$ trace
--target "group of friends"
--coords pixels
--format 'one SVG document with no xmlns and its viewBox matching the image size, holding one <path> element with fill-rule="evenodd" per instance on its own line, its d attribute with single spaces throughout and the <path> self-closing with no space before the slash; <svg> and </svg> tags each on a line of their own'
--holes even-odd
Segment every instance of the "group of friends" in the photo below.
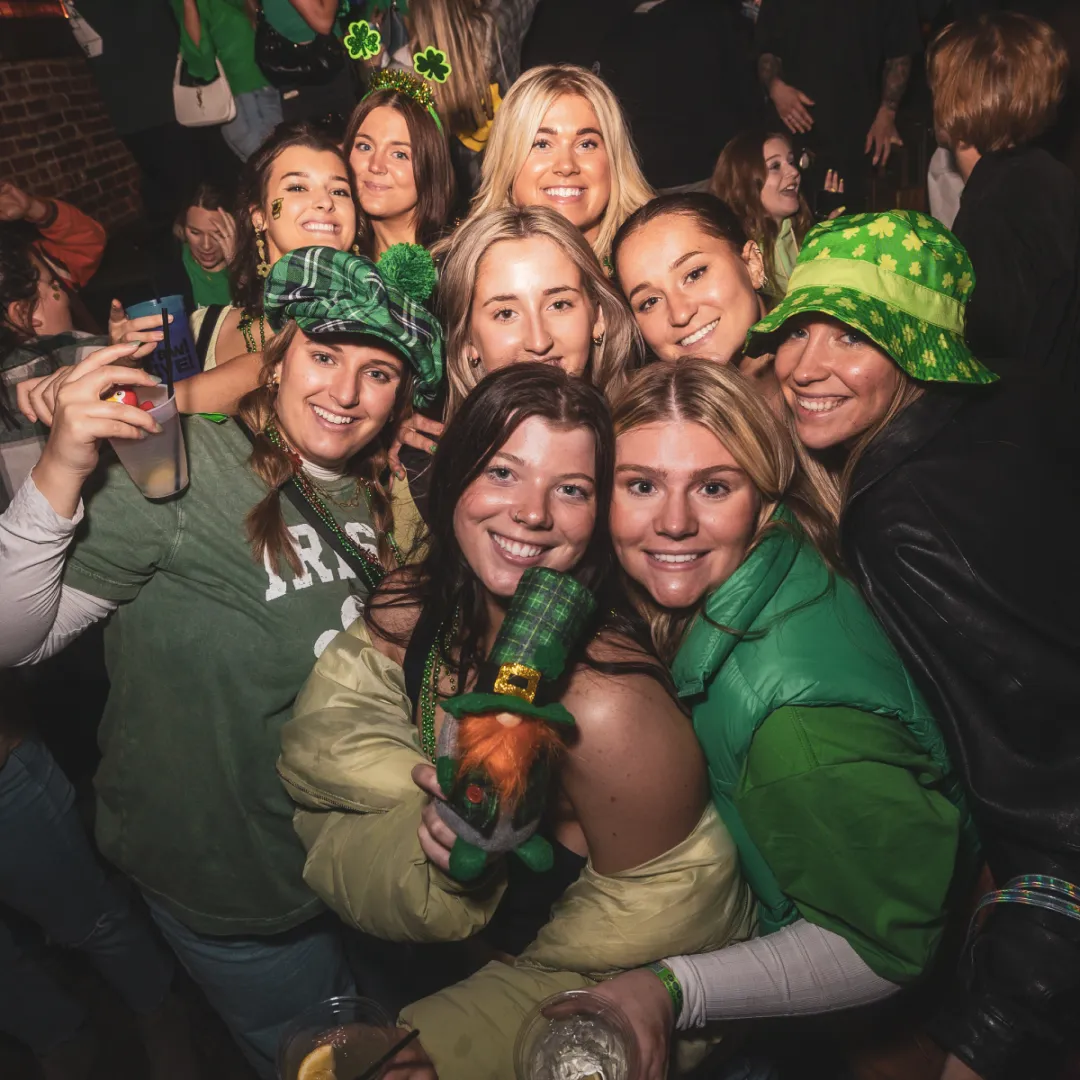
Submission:
<svg viewBox="0 0 1080 1080">
<path fill-rule="evenodd" d="M 931 215 L 906 209 L 838 215 L 813 224 L 788 136 L 752 132 L 725 148 L 708 191 L 654 195 L 641 172 L 617 99 L 596 74 L 555 64 L 524 72 L 501 101 L 486 138 L 478 190 L 458 223 L 447 134 L 428 85 L 406 72 L 381 72 L 351 116 L 343 146 L 311 126 L 281 126 L 249 159 L 235 216 L 201 196 L 181 216 L 193 283 L 228 266 L 229 287 L 195 317 L 204 372 L 177 384 L 191 482 L 171 500 L 147 501 L 103 444 L 155 433 L 150 414 L 109 398 L 113 388 L 156 383 L 137 363 L 162 333 L 117 311 L 106 340 L 42 371 L 50 338 L 72 334 L 71 313 L 41 244 L 21 248 L 24 290 L 1 313 L 28 369 L 10 380 L 10 425 L 49 434 L 0 519 L 0 665 L 37 664 L 104 620 L 111 689 L 100 733 L 96 836 L 99 851 L 135 885 L 160 933 L 224 1021 L 258 1076 L 271 1080 L 282 1027 L 315 1001 L 395 981 L 401 1021 L 421 1032 L 386 1074 L 400 1080 L 508 1080 L 518 1028 L 538 1002 L 561 990 L 589 987 L 625 1010 L 640 1045 L 643 1080 L 690 1072 L 709 1052 L 718 1077 L 748 1024 L 836 1013 L 854 1019 L 838 1037 L 853 1063 L 904 1061 L 904 1077 L 1051 1077 L 1071 1048 L 1080 989 L 1080 738 L 1072 719 L 1080 686 L 1075 412 L 1043 364 L 971 351 L 964 316 L 979 283 L 966 247 Z M 471 884 L 456 880 L 435 761 L 450 698 L 475 686 L 525 571 L 541 566 L 573 577 L 595 596 L 595 611 L 552 693 L 576 721 L 560 741 L 540 830 L 554 851 L 550 870 L 498 858 Z M 1015 94 L 983 102 L 973 74 L 965 101 L 939 99 L 936 122 L 962 156 L 986 111 L 1014 109 L 1013 152 L 1050 120 L 1057 87 L 1039 111 Z M 148 933 L 132 932 L 122 944 L 148 974 L 131 1007 L 146 1014 L 168 999 L 173 970 Z M 1042 34 L 1032 19 L 986 17 L 949 28 L 941 48 L 998 34 Z M 9 771 L 34 745 L 0 733 Z M 363 932 L 347 957 L 341 924 Z"/>
</svg>

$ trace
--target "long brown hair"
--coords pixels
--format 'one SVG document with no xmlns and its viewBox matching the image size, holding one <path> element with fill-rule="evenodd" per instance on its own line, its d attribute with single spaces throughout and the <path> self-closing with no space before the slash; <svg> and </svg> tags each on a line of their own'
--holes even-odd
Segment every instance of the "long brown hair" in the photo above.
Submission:
<svg viewBox="0 0 1080 1080">
<path fill-rule="evenodd" d="M 489 626 L 483 586 L 462 552 L 454 530 L 454 516 L 460 498 L 516 429 L 528 418 L 537 417 L 558 428 L 585 428 L 594 436 L 596 459 L 596 524 L 587 548 L 571 573 L 598 596 L 600 615 L 606 618 L 614 602 L 605 597 L 614 577 L 608 526 L 613 470 L 614 440 L 608 406 L 598 390 L 554 366 L 522 362 L 487 375 L 448 423 L 434 459 L 428 514 L 428 556 L 414 572 L 389 579 L 367 606 L 365 620 L 381 637 L 404 647 L 409 638 L 394 631 L 381 616 L 387 608 L 417 606 L 435 626 L 449 626 L 456 611 L 460 628 L 456 666 L 462 680 L 481 658 L 480 647 Z"/>
<path fill-rule="evenodd" d="M 764 145 L 770 139 L 782 139 L 790 147 L 790 140 L 783 134 L 755 130 L 738 134 L 725 145 L 717 161 L 710 184 L 710 191 L 729 206 L 740 219 L 747 236 L 757 242 L 762 251 L 766 274 L 770 282 L 776 282 L 774 251 L 780 228 L 762 205 L 761 196 L 766 180 Z M 792 225 L 797 242 L 801 245 L 806 234 L 813 225 L 813 216 L 800 188 L 799 209 L 792 219 Z"/>
<path fill-rule="evenodd" d="M 800 448 L 761 396 L 734 367 L 695 357 L 654 365 L 637 372 L 612 407 L 616 436 L 647 424 L 681 422 L 701 424 L 724 445 L 757 488 L 761 502 L 756 531 L 747 552 L 752 551 L 767 534 L 788 525 L 771 518 L 781 502 L 794 517 L 801 532 L 833 570 L 840 566 L 836 524 L 828 508 L 830 495 L 804 467 Z M 647 592 L 623 575 L 636 607 L 651 629 L 653 642 L 662 659 L 669 663 L 705 599 L 691 610 L 674 612 L 659 606 Z"/>
<path fill-rule="evenodd" d="M 444 233 L 450 218 L 455 192 L 454 176 L 447 139 L 427 110 L 408 96 L 389 89 L 373 91 L 357 105 L 350 118 L 343 143 L 351 183 L 359 204 L 356 182 L 351 163 L 351 156 L 356 137 L 367 117 L 377 108 L 385 106 L 394 109 L 404 117 L 408 129 L 412 152 L 412 165 L 418 199 L 415 214 L 416 243 L 426 248 L 431 247 Z M 358 217 L 358 244 L 361 254 L 373 259 L 375 244 L 374 230 L 366 214 L 361 211 Z"/>
<path fill-rule="evenodd" d="M 249 466 L 267 486 L 267 494 L 248 514 L 244 522 L 255 561 L 278 567 L 283 560 L 298 577 L 302 572 L 302 565 L 291 541 L 281 510 L 281 490 L 293 475 L 293 465 L 284 451 L 275 446 L 265 434 L 267 426 L 275 417 L 276 390 L 272 382 L 273 372 L 285 359 L 299 330 L 292 320 L 267 344 L 258 386 L 239 401 L 238 416 L 255 436 Z M 394 527 L 389 491 L 385 479 L 389 445 L 411 395 L 412 379 L 406 364 L 405 374 L 400 383 L 392 413 L 382 431 L 348 463 L 347 470 L 367 485 L 380 562 L 386 570 L 397 566 L 388 538 Z"/>
<path fill-rule="evenodd" d="M 270 176 L 274 163 L 281 153 L 292 147 L 306 147 L 318 152 L 329 152 L 341 159 L 343 165 L 347 165 L 340 146 L 327 134 L 317 127 L 303 123 L 294 125 L 280 125 L 268 141 L 263 144 L 247 162 L 241 176 L 236 205 L 237 242 L 233 259 L 229 267 L 233 303 L 253 316 L 262 315 L 264 279 L 257 274 L 259 260 L 256 231 L 251 219 L 251 208 L 265 206 Z"/>
</svg>

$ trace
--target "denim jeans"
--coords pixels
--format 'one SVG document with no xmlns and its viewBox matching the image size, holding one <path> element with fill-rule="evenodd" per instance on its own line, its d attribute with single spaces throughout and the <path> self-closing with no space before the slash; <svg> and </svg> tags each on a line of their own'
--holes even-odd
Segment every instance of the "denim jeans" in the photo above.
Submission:
<svg viewBox="0 0 1080 1080">
<path fill-rule="evenodd" d="M 173 961 L 157 942 L 147 919 L 133 909 L 124 894 L 109 882 L 95 856 L 74 807 L 74 789 L 43 744 L 30 740 L 19 745 L 0 769 L 0 903 L 38 924 L 54 943 L 81 951 L 135 1013 L 151 1013 L 163 1003 L 173 978 Z M 0 1029 L 26 1042 L 39 1057 L 75 1034 L 87 1019 L 83 1008 L 56 985 L 50 977 L 20 951 L 7 925 L 0 921 Z"/>
<path fill-rule="evenodd" d="M 275 87 L 265 87 L 234 96 L 237 114 L 234 119 L 222 127 L 222 135 L 232 151 L 245 163 L 262 144 L 282 120 L 281 96 Z"/>
<path fill-rule="evenodd" d="M 327 914 L 284 933 L 265 937 L 216 937 L 195 933 L 147 895 L 146 900 L 155 921 L 180 960 L 225 1023 L 251 1065 L 263 1080 L 275 1080 L 277 1045 L 284 1027 L 305 1008 L 333 996 L 355 994 L 355 985 L 344 956 L 338 921 Z"/>
</svg>

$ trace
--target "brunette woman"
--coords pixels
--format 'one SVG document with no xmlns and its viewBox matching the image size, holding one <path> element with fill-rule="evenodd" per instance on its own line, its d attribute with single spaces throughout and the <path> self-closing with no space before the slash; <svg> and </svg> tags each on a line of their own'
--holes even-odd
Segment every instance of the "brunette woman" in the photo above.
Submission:
<svg viewBox="0 0 1080 1080">
<path fill-rule="evenodd" d="M 764 290 L 771 303 L 783 298 L 802 241 L 814 220 L 801 188 L 802 175 L 789 137 L 781 134 L 750 131 L 736 136 L 726 144 L 717 161 L 709 190 L 728 205 L 740 219 L 745 233 L 757 243 L 762 252 L 766 279 Z M 830 169 L 825 178 L 825 191 L 843 193 L 843 181 Z"/>
<path fill-rule="evenodd" d="M 701 193 L 658 196 L 628 218 L 616 236 L 612 249 L 616 281 L 629 303 L 646 344 L 662 362 L 688 357 L 703 357 L 721 364 L 735 363 L 769 400 L 778 400 L 779 394 L 769 359 L 748 359 L 741 352 L 747 331 L 766 310 L 760 291 L 766 283 L 763 254 L 756 241 L 748 239 L 735 213 L 714 196 Z"/>
<path fill-rule="evenodd" d="M 1014 1077 L 1055 1074 L 1055 1062 L 1077 1038 L 1073 1015 L 1080 992 L 1080 927 L 1075 906 L 1080 884 L 1080 730 L 1071 720 L 1080 691 L 1080 623 L 1073 598 L 1080 594 L 1074 539 L 1080 522 L 1074 399 L 1059 392 L 1049 398 L 1016 370 L 998 380 L 965 344 L 964 308 L 976 284 L 970 260 L 953 235 L 925 215 L 901 211 L 837 219 L 810 232 L 783 303 L 751 333 L 749 351 L 776 351 L 776 369 L 799 439 L 834 472 L 841 501 L 840 536 L 844 560 L 940 723 L 970 798 L 989 869 L 1002 888 L 964 966 L 971 976 L 938 1026 L 938 1037 L 955 1056 L 945 1076 Z"/>
<path fill-rule="evenodd" d="M 191 483 L 169 501 L 148 502 L 114 459 L 83 507 L 83 487 L 97 465 L 102 439 L 136 439 L 157 429 L 148 412 L 106 399 L 111 386 L 154 384 L 150 374 L 117 365 L 132 346 L 105 349 L 65 372 L 31 397 L 36 408 L 49 393 L 54 423 L 44 455 L 0 521 L 0 664 L 34 663 L 58 650 L 92 623 L 106 618 L 111 690 L 101 733 L 103 760 L 98 776 L 97 844 L 105 855 L 136 882 L 164 936 L 225 1021 L 259 1075 L 271 1080 L 280 1029 L 305 1006 L 353 987 L 335 931 L 320 919 L 321 904 L 302 882 L 303 852 L 291 827 L 291 808 L 274 774 L 280 728 L 316 655 L 358 613 L 385 570 L 398 564 L 382 476 L 389 437 L 411 392 L 427 401 L 442 369 L 440 331 L 424 310 L 366 260 L 319 246 L 283 255 L 268 280 L 264 311 L 274 335 L 266 350 L 261 384 L 241 402 L 240 423 L 194 417 L 183 424 Z"/>
<path fill-rule="evenodd" d="M 335 640 L 320 660 L 283 735 L 282 777 L 303 808 L 296 825 L 309 850 L 305 879 L 345 920 L 395 942 L 467 939 L 490 924 L 500 951 L 521 953 L 510 963 L 496 963 L 404 1010 L 403 1020 L 422 1031 L 420 1041 L 442 1080 L 512 1076 L 514 1036 L 529 1008 L 556 990 L 585 986 L 604 974 L 653 959 L 668 937 L 727 942 L 747 932 L 745 896 L 731 859 L 730 840 L 707 805 L 703 764 L 689 725 L 668 694 L 662 669 L 614 613 L 618 598 L 610 589 L 607 526 L 613 447 L 607 406 L 597 389 L 553 366 L 521 364 L 493 373 L 476 388 L 450 421 L 433 469 L 430 554 L 424 563 L 387 581 L 366 620 Z M 446 877 L 454 834 L 440 819 L 428 796 L 440 797 L 432 761 L 443 721 L 441 698 L 473 685 L 524 570 L 534 565 L 570 572 L 595 592 L 600 613 L 570 661 L 558 697 L 575 718 L 575 731 L 556 767 L 545 827 L 557 850 L 555 875 L 516 874 L 500 864 L 474 889 Z M 506 940 L 506 922 L 518 924 L 514 941 Z M 496 926 L 504 904 L 514 916 Z"/>
<path fill-rule="evenodd" d="M 213 311 L 215 322 L 207 343 L 203 372 L 239 357 L 244 362 L 212 379 L 196 376 L 178 385 L 181 411 L 235 411 L 235 402 L 257 384 L 261 355 L 270 337 L 263 307 L 263 287 L 272 267 L 283 254 L 298 248 L 321 244 L 339 251 L 349 251 L 356 241 L 356 214 L 346 162 L 337 143 L 317 129 L 301 125 L 283 128 L 248 160 L 241 183 L 235 251 L 230 268 L 233 304 Z M 195 336 L 203 335 L 202 317 L 197 312 L 190 325 Z"/>
<path fill-rule="evenodd" d="M 350 117 L 344 143 L 357 202 L 363 212 L 358 239 L 359 252 L 374 260 L 395 243 L 408 243 L 430 248 L 443 234 L 449 221 L 454 198 L 454 181 L 446 137 L 434 112 L 422 103 L 430 99 L 427 84 L 402 71 L 378 72 L 372 79 L 372 88 Z"/>
<path fill-rule="evenodd" d="M 598 76 L 573 65 L 549 65 L 529 70 L 514 84 L 495 120 L 482 165 L 482 181 L 470 211 L 470 218 L 506 206 L 540 206 L 556 210 L 580 230 L 601 261 L 607 260 L 615 233 L 626 218 L 653 195 L 640 169 L 625 118 L 614 94 Z"/>
<path fill-rule="evenodd" d="M 753 387 L 731 367 L 688 358 L 638 372 L 614 407 L 617 438 L 612 533 L 616 554 L 682 699 L 693 709 L 694 728 L 708 762 L 713 800 L 740 848 L 740 863 L 757 900 L 759 938 L 706 956 L 683 956 L 665 961 L 665 968 L 618 978 L 601 991 L 627 1007 L 649 1059 L 645 1077 L 662 1080 L 672 1024 L 685 1031 L 716 1021 L 823 1013 L 878 1002 L 919 979 L 930 967 L 946 927 L 950 901 L 971 884 L 976 840 L 931 713 L 855 588 L 837 573 L 839 559 L 829 493 L 801 464 L 791 436 Z"/>
<path fill-rule="evenodd" d="M 204 308 L 212 305 L 227 306 L 232 302 L 227 268 L 234 257 L 237 235 L 236 221 L 226 207 L 223 195 L 210 184 L 200 184 L 176 220 L 174 232 L 182 245 L 182 261 L 188 278 L 195 307 Z"/>
</svg>

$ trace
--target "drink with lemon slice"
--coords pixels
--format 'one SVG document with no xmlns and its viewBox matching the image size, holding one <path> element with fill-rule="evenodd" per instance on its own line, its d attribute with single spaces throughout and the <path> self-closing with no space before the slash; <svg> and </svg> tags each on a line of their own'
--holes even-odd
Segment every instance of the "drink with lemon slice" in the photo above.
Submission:
<svg viewBox="0 0 1080 1080">
<path fill-rule="evenodd" d="M 357 1080 L 392 1047 L 400 1035 L 393 1018 L 375 1002 L 360 998 L 339 997 L 325 1001 L 305 1011 L 290 1024 L 283 1034 L 278 1053 L 278 1073 L 280 1080 Z"/>
</svg>

